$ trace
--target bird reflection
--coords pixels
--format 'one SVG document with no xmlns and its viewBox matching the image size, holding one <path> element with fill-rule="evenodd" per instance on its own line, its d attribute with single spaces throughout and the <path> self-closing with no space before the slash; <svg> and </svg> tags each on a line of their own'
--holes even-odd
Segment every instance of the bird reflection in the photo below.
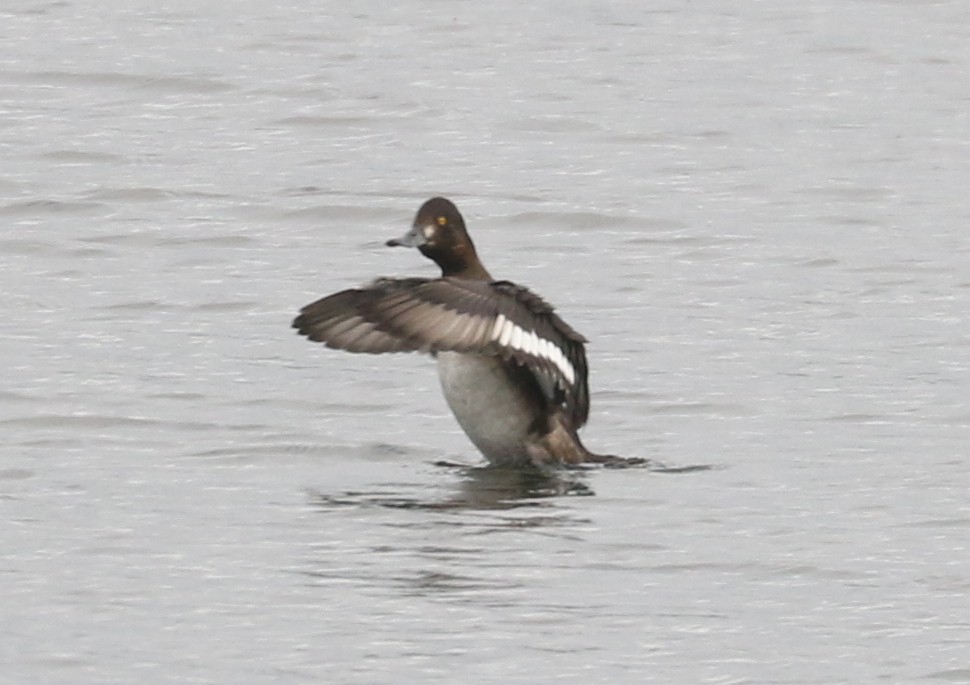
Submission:
<svg viewBox="0 0 970 685">
<path fill-rule="evenodd" d="M 586 482 L 584 472 L 512 468 L 490 466 L 476 467 L 440 462 L 436 466 L 450 469 L 459 476 L 454 492 L 449 495 L 424 498 L 402 495 L 399 488 L 392 492 L 384 488 L 373 491 L 349 491 L 336 495 L 317 492 L 311 493 L 311 500 L 317 506 L 324 509 L 345 506 L 373 506 L 394 509 L 441 510 L 506 510 L 524 507 L 549 507 L 551 498 L 566 496 L 587 496 L 595 494 Z M 420 486 L 414 486 L 413 490 L 420 491 Z"/>
<path fill-rule="evenodd" d="M 507 510 L 529 507 L 553 507 L 555 498 L 571 496 L 591 496 L 596 494 L 586 480 L 597 468 L 556 469 L 516 468 L 493 466 L 470 466 L 448 462 L 435 462 L 435 466 L 449 470 L 459 476 L 452 492 L 443 496 L 436 486 L 434 494 L 422 497 L 427 491 L 427 484 L 390 484 L 366 491 L 348 491 L 338 494 L 311 492 L 311 500 L 314 505 L 325 510 L 346 506 L 380 507 L 389 509 L 440 510 Z M 643 468 L 652 472 L 676 474 L 710 470 L 710 465 L 695 465 L 683 467 L 669 467 L 659 463 L 645 460 L 642 464 L 629 468 Z"/>
<path fill-rule="evenodd" d="M 583 473 L 574 471 L 527 469 L 487 466 L 483 467 L 466 467 L 461 470 L 462 477 L 454 500 L 466 508 L 481 509 L 509 509 L 524 506 L 541 506 L 547 498 L 566 496 L 589 496 L 595 494 L 585 480 Z"/>
</svg>

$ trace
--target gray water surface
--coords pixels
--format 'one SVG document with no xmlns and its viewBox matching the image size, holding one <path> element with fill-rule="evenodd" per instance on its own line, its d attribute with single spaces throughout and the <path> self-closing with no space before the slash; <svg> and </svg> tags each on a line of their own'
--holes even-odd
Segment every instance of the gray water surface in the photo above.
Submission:
<svg viewBox="0 0 970 685">
<path fill-rule="evenodd" d="M 970 467 L 970 238 L 970 6 L 964 2 L 642 3 L 224 3 L 86 3 L 15 0 L 0 8 L 0 282 L 5 304 L 0 324 L 0 513 L 0 683 L 852 683 L 970 683 Z M 437 193 L 456 200 L 492 273 L 533 287 L 590 340 L 592 414 L 584 439 L 591 449 L 708 471 L 600 470 L 543 480 L 487 468 L 449 415 L 428 358 L 352 356 L 309 344 L 288 328 L 300 305 L 382 275 L 432 275 L 434 267 L 414 251 L 384 249 L 383 240 L 403 233 L 420 202 Z"/>
</svg>

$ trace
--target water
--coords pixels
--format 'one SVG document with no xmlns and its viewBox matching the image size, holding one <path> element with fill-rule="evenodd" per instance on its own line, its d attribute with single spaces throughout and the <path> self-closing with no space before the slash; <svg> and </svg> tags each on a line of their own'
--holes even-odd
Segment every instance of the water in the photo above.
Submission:
<svg viewBox="0 0 970 685">
<path fill-rule="evenodd" d="M 94 11 L 85 4 L 18 0 L 0 9 L 0 217 L 2 390 L 0 683 L 379 683 L 775 683 L 970 682 L 970 473 L 968 200 L 970 8 L 962 2 L 688 3 L 408 3 L 322 8 L 316 3 L 137 3 Z M 457 201 L 492 273 L 532 286 L 590 339 L 592 415 L 584 438 L 590 449 L 712 470 L 683 474 L 604 470 L 540 483 L 518 474 L 437 466 L 436 461 L 481 464 L 442 402 L 431 361 L 414 356 L 354 357 L 310 345 L 287 328 L 297 308 L 322 295 L 384 275 L 433 274 L 431 263 L 381 243 L 403 231 L 420 202 L 436 193 Z"/>
</svg>

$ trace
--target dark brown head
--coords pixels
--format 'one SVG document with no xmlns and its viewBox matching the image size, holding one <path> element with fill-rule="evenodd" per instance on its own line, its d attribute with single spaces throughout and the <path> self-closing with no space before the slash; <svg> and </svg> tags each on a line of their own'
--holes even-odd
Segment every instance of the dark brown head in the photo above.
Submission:
<svg viewBox="0 0 970 685">
<path fill-rule="evenodd" d="M 425 202 L 420 208 L 408 233 L 400 238 L 387 241 L 388 246 L 416 247 L 427 257 L 433 260 L 442 270 L 442 276 L 481 280 L 493 280 L 478 259 L 473 242 L 467 232 L 463 218 L 454 204 L 445 198 L 435 197 Z"/>
</svg>

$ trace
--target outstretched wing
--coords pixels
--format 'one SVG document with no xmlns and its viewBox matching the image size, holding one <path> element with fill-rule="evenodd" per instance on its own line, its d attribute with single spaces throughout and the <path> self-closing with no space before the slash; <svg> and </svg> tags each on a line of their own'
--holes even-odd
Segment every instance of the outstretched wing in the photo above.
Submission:
<svg viewBox="0 0 970 685">
<path fill-rule="evenodd" d="M 292 325 L 301 334 L 316 342 L 321 342 L 329 347 L 351 352 L 377 354 L 391 352 L 430 351 L 420 340 L 407 338 L 381 327 L 382 321 L 380 317 L 375 317 L 371 312 L 380 311 L 386 298 L 396 291 L 405 291 L 427 282 L 428 279 L 381 279 L 364 288 L 345 290 L 323 298 L 302 308 Z"/>
<path fill-rule="evenodd" d="M 380 279 L 361 289 L 346 290 L 324 298 L 303 308 L 292 324 L 303 335 L 334 348 L 363 353 L 418 351 L 433 353 L 447 351 L 497 356 L 512 360 L 529 369 L 550 401 L 564 408 L 577 429 L 587 421 L 589 406 L 585 339 L 555 314 L 551 306 L 526 288 L 504 281 L 489 282 L 449 278 L 434 279 Z"/>
</svg>

